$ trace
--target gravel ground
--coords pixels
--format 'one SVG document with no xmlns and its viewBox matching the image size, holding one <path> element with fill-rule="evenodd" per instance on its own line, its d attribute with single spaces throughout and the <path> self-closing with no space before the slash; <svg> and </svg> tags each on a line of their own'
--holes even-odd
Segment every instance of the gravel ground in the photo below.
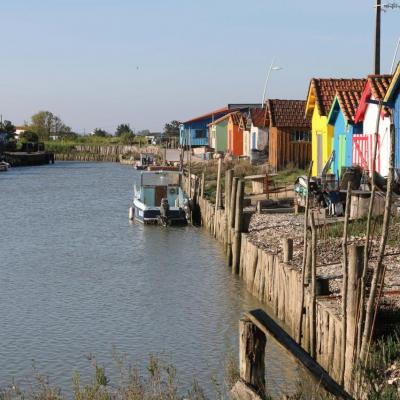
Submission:
<svg viewBox="0 0 400 400">
<path fill-rule="evenodd" d="M 293 268 L 301 270 L 303 254 L 303 236 L 304 216 L 291 214 L 260 214 L 254 213 L 251 219 L 249 229 L 249 238 L 253 243 L 271 253 L 276 254 L 281 254 L 281 238 L 293 238 L 293 244 L 294 256 L 291 264 Z M 340 295 L 340 289 L 342 285 L 342 238 L 331 238 L 326 240 L 319 240 L 317 246 L 317 275 L 329 279 L 329 287 L 332 295 Z M 383 261 L 387 268 L 385 278 L 385 291 L 399 291 L 399 293 L 390 293 L 390 304 L 392 308 L 400 310 L 400 222 L 390 224 L 390 243 L 386 247 L 386 255 Z M 370 261 L 368 279 L 371 280 L 378 252 L 379 240 L 374 240 Z M 341 296 L 330 299 L 325 299 L 326 305 L 340 312 Z M 365 237 L 349 237 L 348 244 L 364 245 Z"/>
</svg>

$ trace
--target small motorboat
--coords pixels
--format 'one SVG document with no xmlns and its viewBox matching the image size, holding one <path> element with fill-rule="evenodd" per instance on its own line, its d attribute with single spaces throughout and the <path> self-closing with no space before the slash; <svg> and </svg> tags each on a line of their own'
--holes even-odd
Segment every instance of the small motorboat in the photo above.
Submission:
<svg viewBox="0 0 400 400">
<path fill-rule="evenodd" d="M 173 171 L 164 171 L 142 171 L 140 177 L 140 182 L 135 182 L 134 189 L 133 204 L 129 211 L 129 217 L 145 224 L 178 225 L 183 225 L 187 224 L 189 212 L 189 202 L 188 198 L 181 188 L 181 173 Z"/>
<path fill-rule="evenodd" d="M 149 166 L 154 164 L 155 160 L 155 155 L 152 153 L 140 153 L 140 160 L 138 160 L 134 166 L 135 169 L 138 170 L 146 170 Z"/>
<path fill-rule="evenodd" d="M 11 167 L 10 164 L 4 161 L 0 161 L 0 172 L 2 172 L 9 171 L 7 170 Z"/>
</svg>

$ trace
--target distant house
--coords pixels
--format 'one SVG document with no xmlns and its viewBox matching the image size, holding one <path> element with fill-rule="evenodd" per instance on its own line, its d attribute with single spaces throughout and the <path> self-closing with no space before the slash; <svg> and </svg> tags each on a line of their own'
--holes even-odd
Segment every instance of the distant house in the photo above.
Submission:
<svg viewBox="0 0 400 400">
<path fill-rule="evenodd" d="M 26 131 L 27 127 L 26 129 L 26 126 L 18 126 L 14 127 L 16 128 L 15 134 L 18 139 L 20 135 L 20 134 Z"/>
<path fill-rule="evenodd" d="M 352 156 L 353 150 L 352 146 L 353 142 L 353 134 L 361 134 L 363 128 L 361 122 L 355 123 L 354 119 L 361 97 L 361 91 L 337 91 L 336 95 L 333 101 L 328 118 L 328 124 L 333 127 L 333 148 L 335 152 L 332 169 L 338 178 L 341 176 L 342 167 L 348 167 L 352 166 Z"/>
<path fill-rule="evenodd" d="M 364 88 L 354 120 L 356 124 L 362 124 L 362 132 L 354 132 L 352 147 L 352 163 L 360 166 L 368 171 L 373 171 L 373 152 L 375 140 L 375 135 L 377 122 L 379 116 L 378 142 L 375 170 L 385 177 L 388 174 L 390 141 L 390 118 L 382 111 L 380 117 L 379 114 L 379 105 L 371 102 L 383 101 L 392 79 L 392 75 L 369 75 Z"/>
<path fill-rule="evenodd" d="M 244 136 L 243 141 L 244 141 L 243 148 L 243 154 L 247 156 L 251 159 L 253 158 L 255 152 L 263 152 L 267 153 L 268 138 L 267 115 L 266 108 L 264 107 L 262 108 L 251 108 L 247 115 L 246 127 L 243 133 Z"/>
<path fill-rule="evenodd" d="M 150 144 L 155 145 L 161 142 L 162 136 L 163 136 L 161 132 L 152 132 L 150 133 L 145 135 L 146 140 L 147 138 L 148 144 Z"/>
<path fill-rule="evenodd" d="M 228 124 L 229 114 L 227 114 L 210 123 L 208 126 L 209 132 L 209 146 L 215 150 L 215 152 L 227 152 L 227 138 Z"/>
<path fill-rule="evenodd" d="M 384 102 L 388 105 L 389 108 L 393 109 L 393 117 L 395 132 L 395 168 L 400 170 L 400 63 L 399 63 L 394 74 L 390 85 L 384 98 Z"/>
<path fill-rule="evenodd" d="M 312 145 L 313 175 L 320 175 L 324 166 L 330 157 L 333 149 L 333 126 L 328 124 L 328 115 L 337 91 L 342 90 L 362 91 L 366 82 L 366 79 L 319 79 L 313 78 L 310 82 L 305 110 L 307 118 L 311 119 L 312 132 L 311 141 Z"/>
<path fill-rule="evenodd" d="M 209 142 L 208 133 L 208 126 L 212 121 L 221 117 L 229 112 L 229 107 L 223 107 L 225 108 L 218 109 L 211 112 L 191 119 L 184 122 L 180 125 L 180 146 L 190 146 L 195 147 L 204 146 L 208 146 Z"/>
<path fill-rule="evenodd" d="M 266 101 L 266 124 L 269 128 L 268 147 L 268 160 L 270 167 L 277 171 L 291 165 L 301 168 L 306 168 L 311 159 L 311 119 L 305 116 L 304 113 L 306 102 L 302 100 L 285 100 L 275 99 Z"/>
</svg>

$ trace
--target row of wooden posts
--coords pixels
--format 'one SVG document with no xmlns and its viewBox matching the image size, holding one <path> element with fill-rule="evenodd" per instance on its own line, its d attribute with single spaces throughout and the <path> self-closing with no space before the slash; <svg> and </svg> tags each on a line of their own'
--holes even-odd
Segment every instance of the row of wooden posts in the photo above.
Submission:
<svg viewBox="0 0 400 400">
<path fill-rule="evenodd" d="M 326 346 L 330 347 L 321 352 L 329 357 L 334 358 L 334 370 L 339 372 L 335 379 L 348 390 L 352 389 L 353 370 L 357 357 L 359 342 L 356 337 L 360 335 L 359 323 L 360 319 L 360 294 L 362 290 L 364 276 L 365 246 L 347 245 L 347 241 L 351 191 L 349 187 L 346 212 L 343 245 L 343 276 L 342 299 L 342 316 L 338 324 L 335 328 L 335 338 L 339 334 L 338 348 L 333 345 L 337 341 L 326 340 Z M 308 200 L 305 213 L 304 236 L 304 246 L 300 290 L 295 290 L 291 293 L 285 293 L 284 296 L 294 296 L 298 298 L 299 310 L 294 314 L 298 316 L 298 323 L 292 333 L 298 344 L 304 347 L 314 359 L 318 360 L 317 337 L 325 334 L 320 331 L 324 327 L 317 327 L 317 288 L 318 284 L 317 271 L 317 242 L 318 228 L 315 224 L 314 213 L 309 209 Z M 218 163 L 216 195 L 214 210 L 213 226 L 210 231 L 216 236 L 218 231 L 220 240 L 224 243 L 228 265 L 232 267 L 232 273 L 240 273 L 241 265 L 241 250 L 242 232 L 246 230 L 243 223 L 244 185 L 243 180 L 233 176 L 233 170 L 226 170 L 225 175 L 225 200 L 223 204 L 221 187 L 222 171 L 222 158 Z M 195 203 L 200 198 L 204 199 L 205 192 L 205 173 L 200 177 L 189 175 L 186 189 Z M 289 265 L 293 258 L 293 239 L 285 237 L 282 241 L 282 262 Z M 254 369 L 256 377 L 263 373 L 262 366 L 256 366 L 258 358 L 254 356 L 255 364 L 250 367 Z M 246 373 L 242 372 L 240 377 L 245 381 L 254 386 L 254 378 L 246 378 Z M 225 228 L 222 237 L 218 226 L 222 221 Z"/>
<path fill-rule="evenodd" d="M 227 257 L 227 263 L 232 269 L 232 273 L 239 274 L 240 270 L 241 248 L 241 241 L 243 226 L 244 180 L 233 176 L 233 170 L 227 170 L 225 174 L 225 200 L 223 205 L 221 188 L 222 170 L 222 159 L 218 163 L 216 194 L 214 209 L 213 233 L 216 237 L 218 220 L 217 215 L 218 210 L 224 208 L 225 228 L 224 244 Z M 312 357 L 316 359 L 316 302 L 317 298 L 316 247 L 317 233 L 313 214 L 311 212 L 310 219 L 312 244 L 306 246 L 306 254 L 303 271 L 303 287 L 309 290 L 309 295 L 305 297 L 311 302 L 305 307 L 305 298 L 303 289 L 301 296 L 299 316 L 301 316 L 296 334 L 298 344 L 306 347 Z M 353 311 L 357 309 L 357 301 L 355 287 L 359 286 L 359 268 L 355 267 L 360 264 L 360 249 L 356 247 L 350 249 L 349 263 L 350 267 L 348 291 L 346 297 L 348 301 L 348 312 L 354 316 L 347 319 L 349 332 L 344 336 L 348 338 L 354 337 L 354 319 L 355 315 Z M 205 174 L 202 173 L 201 178 L 191 175 L 186 184 L 186 189 L 196 204 L 200 198 L 204 198 L 205 190 Z M 254 365 L 250 366 L 255 375 L 249 378 L 246 372 L 241 371 L 241 378 L 252 386 L 256 386 L 261 382 L 260 378 L 265 367 L 260 364 L 260 357 L 255 355 L 247 360 L 254 360 Z M 282 250 L 282 261 L 289 264 L 293 259 L 293 238 L 283 238 L 281 242 Z M 346 374 L 346 378 L 351 375 L 353 347 L 350 342 L 347 347 L 346 363 L 349 367 Z M 303 318 L 305 311 L 309 310 L 309 322 L 305 324 Z M 304 336 L 303 326 L 307 327 L 306 340 Z M 289 295 L 297 296 L 295 292 Z M 241 330 L 243 330 L 243 323 L 241 323 Z M 344 371 L 345 365 L 340 368 Z M 242 349 L 241 354 L 246 351 Z"/>
</svg>

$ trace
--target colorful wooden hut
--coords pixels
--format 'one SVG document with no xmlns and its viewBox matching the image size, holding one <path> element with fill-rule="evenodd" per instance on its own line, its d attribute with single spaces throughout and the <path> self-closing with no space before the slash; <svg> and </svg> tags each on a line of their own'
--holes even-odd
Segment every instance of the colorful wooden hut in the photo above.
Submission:
<svg viewBox="0 0 400 400">
<path fill-rule="evenodd" d="M 227 142 L 228 120 L 228 114 L 214 121 L 208 125 L 209 133 L 209 146 L 215 150 L 215 152 L 227 152 Z"/>
<path fill-rule="evenodd" d="M 331 155 L 333 148 L 333 126 L 328 124 L 328 115 L 332 105 L 335 95 L 338 90 L 345 90 L 362 91 L 366 81 L 365 79 L 319 79 L 313 78 L 310 82 L 306 105 L 306 117 L 311 118 L 312 132 L 311 141 L 312 145 L 313 175 L 320 175 L 325 164 Z"/>
<path fill-rule="evenodd" d="M 199 147 L 200 146 L 208 146 L 209 142 L 208 131 L 208 125 L 214 120 L 220 117 L 229 113 L 229 106 L 228 106 L 197 117 L 191 119 L 184 122 L 180 125 L 180 145 L 183 146 Z"/>
<path fill-rule="evenodd" d="M 266 155 L 267 151 L 268 139 L 267 114 L 265 107 L 261 108 L 251 108 L 248 112 L 246 116 L 246 127 L 244 131 L 244 142 L 243 146 L 244 148 L 243 154 L 247 156 L 252 160 L 254 158 L 256 153 L 263 153 Z"/>
<path fill-rule="evenodd" d="M 393 110 L 393 119 L 395 131 L 395 168 L 400 171 L 400 63 L 399 63 L 394 74 L 390 85 L 384 98 L 384 103 Z"/>
<path fill-rule="evenodd" d="M 239 111 L 235 111 L 228 115 L 228 125 L 227 146 L 227 150 L 233 157 L 238 157 L 243 155 L 243 133 L 246 123 L 244 119 L 244 115 Z"/>
<path fill-rule="evenodd" d="M 354 123 L 354 117 L 361 98 L 361 91 L 337 91 L 328 116 L 328 124 L 333 127 L 333 143 L 334 157 L 332 169 L 338 178 L 341 176 L 342 168 L 352 166 L 352 152 L 353 134 L 362 133 L 362 123 Z"/>
<path fill-rule="evenodd" d="M 391 75 L 370 75 L 364 88 L 360 102 L 354 118 L 356 124 L 362 124 L 363 128 L 359 134 L 353 135 L 352 154 L 353 163 L 359 165 L 367 171 L 371 172 L 373 168 L 373 153 L 377 123 L 379 123 L 378 132 L 378 144 L 375 170 L 385 177 L 388 173 L 388 166 L 390 142 L 389 140 L 390 132 L 390 119 L 383 111 L 379 116 L 379 107 L 378 102 L 383 100 L 389 87 L 392 78 Z"/>
<path fill-rule="evenodd" d="M 304 113 L 306 102 L 302 100 L 276 100 L 267 100 L 266 105 L 267 115 L 266 124 L 269 128 L 268 141 L 268 161 L 270 166 L 275 170 L 279 170 L 291 165 L 302 168 L 306 168 L 311 159 L 311 119 L 305 116 Z"/>
</svg>

